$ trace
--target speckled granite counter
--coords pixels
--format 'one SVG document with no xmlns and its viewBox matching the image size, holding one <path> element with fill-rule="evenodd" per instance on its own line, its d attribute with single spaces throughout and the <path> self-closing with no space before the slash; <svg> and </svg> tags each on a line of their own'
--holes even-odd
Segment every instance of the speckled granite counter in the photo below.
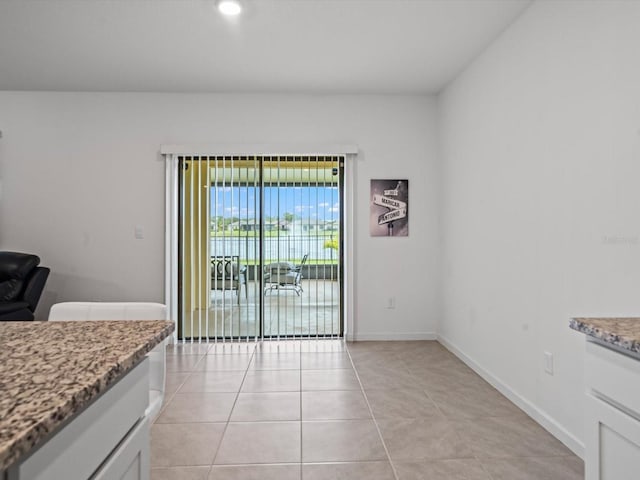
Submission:
<svg viewBox="0 0 640 480">
<path fill-rule="evenodd" d="M 84 322 L 0 322 L 0 472 L 31 450 L 68 419 L 81 410 L 130 370 L 150 351 L 173 331 L 174 323 L 165 321 L 88 321 Z"/>
<path fill-rule="evenodd" d="M 570 327 L 573 329 L 595 338 L 614 347 L 628 351 L 635 355 L 640 355 L 640 318 L 573 318 L 570 322 Z"/>
</svg>

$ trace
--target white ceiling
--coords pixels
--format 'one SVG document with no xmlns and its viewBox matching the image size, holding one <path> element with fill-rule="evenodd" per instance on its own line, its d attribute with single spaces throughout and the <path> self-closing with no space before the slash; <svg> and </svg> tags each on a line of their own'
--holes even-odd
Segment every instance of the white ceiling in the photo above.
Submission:
<svg viewBox="0 0 640 480">
<path fill-rule="evenodd" d="M 529 4 L 531 0 L 244 0 L 245 12 L 237 19 L 224 18 L 214 9 L 214 0 L 0 0 L 0 90 L 200 92 L 371 93 L 436 93 L 449 82 L 502 32 Z"/>
</svg>

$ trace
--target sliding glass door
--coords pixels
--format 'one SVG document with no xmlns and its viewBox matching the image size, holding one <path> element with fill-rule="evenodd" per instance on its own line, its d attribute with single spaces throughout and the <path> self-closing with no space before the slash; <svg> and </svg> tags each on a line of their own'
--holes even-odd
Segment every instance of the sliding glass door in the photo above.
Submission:
<svg viewBox="0 0 640 480">
<path fill-rule="evenodd" d="M 337 337 L 343 334 L 343 247 L 343 157 L 180 157 L 179 300 L 179 333 L 180 338 L 248 341 L 260 338 L 317 337 Z"/>
</svg>

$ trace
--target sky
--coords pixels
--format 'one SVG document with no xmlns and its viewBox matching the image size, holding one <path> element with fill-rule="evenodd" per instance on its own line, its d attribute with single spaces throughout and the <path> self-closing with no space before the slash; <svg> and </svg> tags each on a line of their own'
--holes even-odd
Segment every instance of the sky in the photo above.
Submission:
<svg viewBox="0 0 640 480">
<path fill-rule="evenodd" d="M 264 186 L 265 211 L 264 216 L 283 219 L 286 212 L 294 214 L 296 218 L 331 221 L 339 219 L 339 191 L 337 187 L 291 187 L 287 186 L 273 187 Z M 259 216 L 259 188 L 253 187 L 234 186 L 221 188 L 211 187 L 211 217 L 238 217 L 244 219 L 253 219 Z"/>
</svg>

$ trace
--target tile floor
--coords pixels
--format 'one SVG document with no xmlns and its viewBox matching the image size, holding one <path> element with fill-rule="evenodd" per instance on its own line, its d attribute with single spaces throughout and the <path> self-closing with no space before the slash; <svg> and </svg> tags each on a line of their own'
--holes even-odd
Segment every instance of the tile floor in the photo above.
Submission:
<svg viewBox="0 0 640 480">
<path fill-rule="evenodd" d="M 164 407 L 152 429 L 151 463 L 153 480 L 470 480 L 577 480 L 583 478 L 583 462 L 437 342 L 363 342 L 347 344 L 334 340 L 301 341 L 236 344 L 192 344 L 170 347 L 167 359 L 167 393 Z"/>
</svg>

